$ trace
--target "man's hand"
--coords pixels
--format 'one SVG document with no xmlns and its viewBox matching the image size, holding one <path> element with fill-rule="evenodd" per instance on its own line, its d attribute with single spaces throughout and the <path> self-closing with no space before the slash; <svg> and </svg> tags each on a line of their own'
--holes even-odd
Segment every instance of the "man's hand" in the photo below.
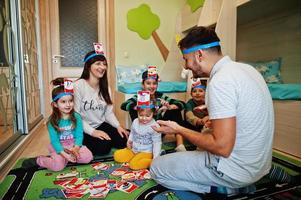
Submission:
<svg viewBox="0 0 301 200">
<path fill-rule="evenodd" d="M 152 126 L 152 128 L 156 131 L 160 133 L 167 134 L 175 134 L 179 133 L 179 130 L 181 126 L 176 123 L 177 122 L 172 121 L 168 121 L 158 120 L 157 122 L 160 126 L 161 127 Z"/>
</svg>

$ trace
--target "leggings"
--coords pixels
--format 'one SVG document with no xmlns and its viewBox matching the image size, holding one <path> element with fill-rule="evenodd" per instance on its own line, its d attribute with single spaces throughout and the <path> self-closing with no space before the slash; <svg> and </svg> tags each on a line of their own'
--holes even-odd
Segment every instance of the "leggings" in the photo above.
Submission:
<svg viewBox="0 0 301 200">
<path fill-rule="evenodd" d="M 152 161 L 152 157 L 153 157 L 152 153 L 142 152 L 137 153 L 135 154 L 131 149 L 125 148 L 124 149 L 118 150 L 114 153 L 114 159 L 116 162 L 123 163 L 129 163 L 129 167 L 133 170 L 137 170 L 149 168 Z"/>
<path fill-rule="evenodd" d="M 99 156 L 107 154 L 110 152 L 112 147 L 119 149 L 126 147 L 127 138 L 124 135 L 123 139 L 118 132 L 116 128 L 105 122 L 100 125 L 100 126 L 95 129 L 103 131 L 108 134 L 111 139 L 112 140 L 102 140 L 98 138 L 96 138 L 86 133 L 84 133 L 84 135 L 83 144 L 89 148 L 94 156 L 97 155 Z"/>
<path fill-rule="evenodd" d="M 56 152 L 51 144 L 48 147 L 48 148 L 50 155 L 51 156 L 39 156 L 37 159 L 37 163 L 39 166 L 47 168 L 48 170 L 55 171 L 59 171 L 63 170 L 66 166 L 68 162 L 62 155 L 56 153 Z M 89 163 L 93 158 L 93 156 L 91 152 L 86 146 L 81 146 L 79 152 L 79 158 L 77 161 L 77 163 Z M 68 141 L 64 141 L 62 145 L 64 148 L 68 149 L 72 148 L 74 144 L 73 140 L 71 141 L 72 140 Z"/>
</svg>

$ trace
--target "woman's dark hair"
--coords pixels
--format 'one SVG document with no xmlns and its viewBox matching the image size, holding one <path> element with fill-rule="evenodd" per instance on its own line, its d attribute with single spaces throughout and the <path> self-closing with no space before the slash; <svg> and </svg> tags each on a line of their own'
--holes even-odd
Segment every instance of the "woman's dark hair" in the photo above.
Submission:
<svg viewBox="0 0 301 200">
<path fill-rule="evenodd" d="M 220 41 L 220 40 L 216 33 L 212 28 L 203 27 L 199 26 L 201 27 L 196 27 L 190 30 L 188 34 L 180 41 L 178 45 L 181 50 L 189 48 L 193 46 L 205 44 L 208 44 L 214 42 Z M 221 51 L 221 47 L 219 46 L 214 46 L 216 47 L 212 47 L 205 50 L 207 50 L 219 53 L 220 55 Z"/>
<path fill-rule="evenodd" d="M 97 61 L 101 61 L 106 63 L 107 66 L 107 60 L 105 56 L 100 54 L 99 54 L 92 57 L 85 62 L 84 68 L 80 78 L 81 79 L 89 80 L 90 74 L 91 65 Z M 102 78 L 99 79 L 99 97 L 101 97 L 101 95 L 107 104 L 112 104 L 112 101 L 110 95 L 109 96 L 108 83 L 107 74 L 107 70 L 106 70 Z M 90 55 L 95 54 L 95 52 L 96 51 L 92 51 L 88 53 L 87 53 L 85 57 L 85 61 Z"/>
<path fill-rule="evenodd" d="M 143 72 L 142 75 L 142 82 L 143 84 L 145 80 L 148 79 L 148 70 L 147 70 Z M 157 76 L 155 80 L 158 82 L 159 77 L 158 73 Z"/>
<path fill-rule="evenodd" d="M 60 132 L 59 123 L 59 121 L 61 118 L 62 117 L 60 112 L 58 108 L 53 105 L 54 101 L 53 103 L 52 101 L 52 107 L 53 111 L 48 120 L 48 124 L 49 123 L 54 127 L 57 132 Z M 51 81 L 52 85 L 55 86 L 52 91 L 52 99 L 54 99 L 59 94 L 64 92 L 64 78 L 60 77 L 61 78 L 57 78 Z M 70 118 L 72 125 L 73 128 L 76 127 L 76 119 L 74 114 L 75 112 L 73 108 L 70 113 Z M 54 102 L 57 102 L 60 99 L 58 99 Z"/>
</svg>

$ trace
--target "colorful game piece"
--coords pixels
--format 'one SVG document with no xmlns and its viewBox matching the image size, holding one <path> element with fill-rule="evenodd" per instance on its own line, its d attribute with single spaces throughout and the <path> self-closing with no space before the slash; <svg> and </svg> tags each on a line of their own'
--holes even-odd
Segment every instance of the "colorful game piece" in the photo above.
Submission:
<svg viewBox="0 0 301 200">
<path fill-rule="evenodd" d="M 90 190 L 90 194 L 89 198 L 105 198 L 109 192 L 110 190 L 109 188 L 105 187 L 101 188 L 99 188 Z"/>
<path fill-rule="evenodd" d="M 129 171 L 127 169 L 119 168 L 115 170 L 111 173 L 111 175 L 116 176 L 121 176 Z"/>
<path fill-rule="evenodd" d="M 57 176 L 56 179 L 65 179 L 73 177 L 75 177 L 79 174 L 78 173 L 77 171 L 72 171 L 74 172 L 66 173 L 67 174 L 62 173 Z"/>
<path fill-rule="evenodd" d="M 138 186 L 130 182 L 119 182 L 116 187 L 117 189 L 118 190 L 123 192 L 130 193 L 137 189 L 138 187 Z"/>
<path fill-rule="evenodd" d="M 111 166 L 109 164 L 98 162 L 99 163 L 95 163 L 91 164 L 92 168 L 94 168 L 96 170 L 106 170 Z"/>
<path fill-rule="evenodd" d="M 136 180 L 136 174 L 133 172 L 128 172 L 124 174 L 123 174 L 121 178 L 122 178 L 123 181 L 132 181 Z"/>
<path fill-rule="evenodd" d="M 150 173 L 149 170 L 145 169 L 143 169 L 135 172 L 136 174 L 136 176 L 137 180 L 146 179 L 151 179 Z"/>
<path fill-rule="evenodd" d="M 94 188 L 100 188 L 107 187 L 107 182 L 109 181 L 105 180 L 98 180 L 96 181 L 90 182 L 91 187 Z"/>
</svg>

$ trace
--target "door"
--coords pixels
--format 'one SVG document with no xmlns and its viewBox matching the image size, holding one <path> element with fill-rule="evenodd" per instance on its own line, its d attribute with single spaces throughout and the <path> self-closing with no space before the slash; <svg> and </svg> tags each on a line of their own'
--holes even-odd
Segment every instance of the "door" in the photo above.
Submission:
<svg viewBox="0 0 301 200">
<path fill-rule="evenodd" d="M 24 1 L 20 1 L 21 21 L 21 43 L 22 49 L 21 53 L 23 56 L 23 63 L 24 85 L 25 95 L 24 102 L 26 110 L 23 112 L 26 113 L 27 129 L 26 133 L 33 129 L 43 118 L 41 108 L 42 101 L 41 100 L 41 87 L 40 83 L 41 71 L 39 61 L 39 57 L 41 57 L 39 46 L 38 47 L 39 42 L 38 40 L 39 32 L 37 27 L 38 23 L 38 13 L 37 0 L 28 0 Z"/>
<path fill-rule="evenodd" d="M 15 8 L 15 4 L 8 0 L 0 0 L 0 154 L 17 139 L 21 135 L 22 129 L 22 123 L 18 123 L 21 121 L 20 113 L 23 112 L 18 109 L 21 107 L 20 100 L 20 92 L 17 92 L 20 87 L 17 80 L 19 76 L 18 71 L 19 66 L 17 61 L 17 56 L 16 27 L 15 22 L 17 21 L 13 19 L 13 15 L 10 11 Z"/>
<path fill-rule="evenodd" d="M 60 77 L 79 78 L 82 72 L 84 63 L 83 59 L 86 53 L 93 50 L 93 42 L 101 42 L 105 45 L 106 24 L 105 17 L 105 0 L 51 0 L 49 3 L 51 38 L 51 54 L 52 74 L 53 78 Z"/>
</svg>

